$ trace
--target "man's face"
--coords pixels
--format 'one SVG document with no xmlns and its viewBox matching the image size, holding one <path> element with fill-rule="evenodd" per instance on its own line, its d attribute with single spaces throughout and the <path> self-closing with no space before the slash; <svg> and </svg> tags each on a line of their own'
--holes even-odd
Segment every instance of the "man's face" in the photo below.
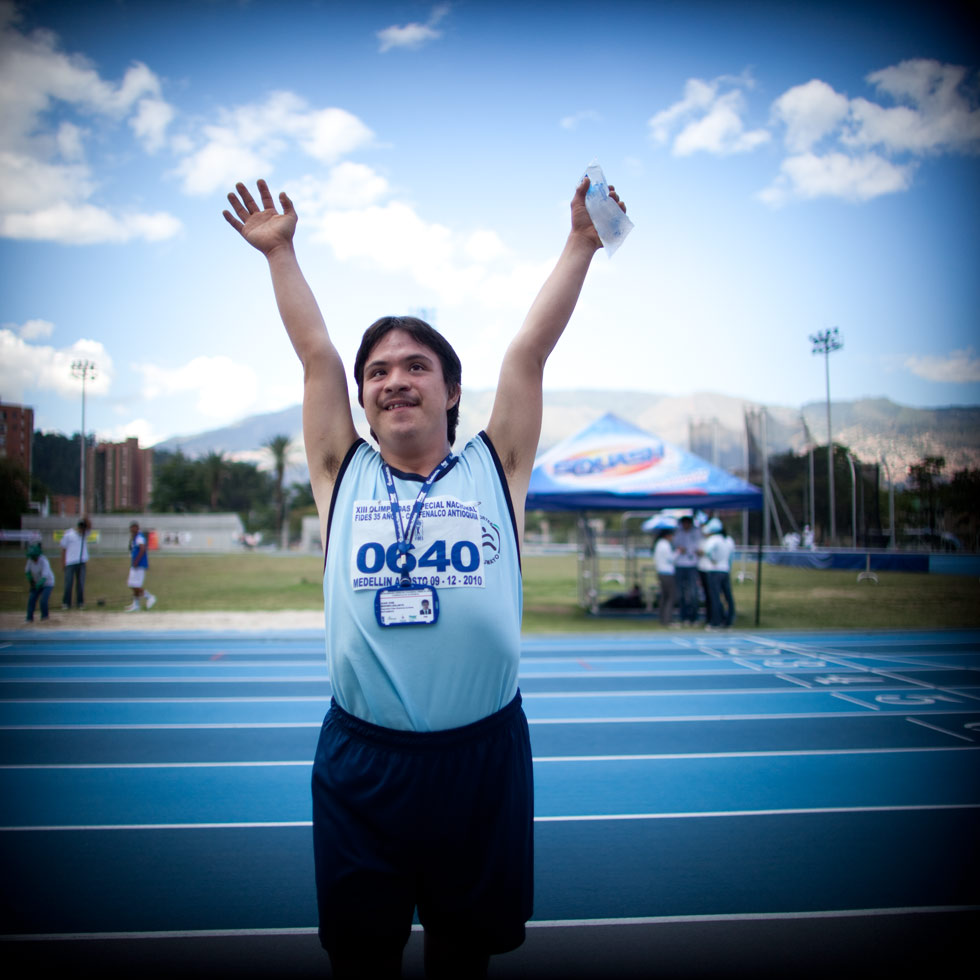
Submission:
<svg viewBox="0 0 980 980">
<path fill-rule="evenodd" d="M 417 341 L 407 332 L 396 329 L 386 334 L 369 353 L 363 373 L 363 404 L 368 421 L 382 446 L 389 440 L 399 441 L 408 438 L 426 445 L 447 442 L 446 412 L 458 399 L 458 391 L 448 392 L 440 360 L 434 351 Z"/>
</svg>

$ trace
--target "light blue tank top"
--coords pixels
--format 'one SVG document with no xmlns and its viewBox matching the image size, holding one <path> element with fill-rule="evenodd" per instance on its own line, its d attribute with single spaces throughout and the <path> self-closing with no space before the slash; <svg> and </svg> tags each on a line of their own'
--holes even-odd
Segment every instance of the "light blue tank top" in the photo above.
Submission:
<svg viewBox="0 0 980 980">
<path fill-rule="evenodd" d="M 379 453 L 362 440 L 347 455 L 336 483 L 329 517 L 324 582 L 327 657 L 334 698 L 346 711 L 369 722 L 392 729 L 422 731 L 444 730 L 472 723 L 503 708 L 517 693 L 522 597 L 519 547 L 510 497 L 500 464 L 488 437 L 483 432 L 470 441 L 428 493 L 414 541 L 412 582 L 434 586 L 441 606 L 435 625 L 379 627 L 374 610 L 377 589 L 397 584 L 398 576 L 388 562 L 396 536 Z M 415 502 L 423 477 L 393 471 L 398 500 L 406 516 Z"/>
</svg>

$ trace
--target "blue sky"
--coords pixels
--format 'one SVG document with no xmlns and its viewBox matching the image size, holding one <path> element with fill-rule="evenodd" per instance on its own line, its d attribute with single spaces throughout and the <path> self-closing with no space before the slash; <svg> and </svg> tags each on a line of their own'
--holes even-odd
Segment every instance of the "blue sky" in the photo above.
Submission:
<svg viewBox="0 0 980 980">
<path fill-rule="evenodd" d="M 278 321 L 263 261 L 221 219 L 226 193 L 238 179 L 266 178 L 297 202 L 299 255 L 348 365 L 364 328 L 381 314 L 425 311 L 462 355 L 464 388 L 491 388 L 505 346 L 564 243 L 569 198 L 586 165 L 596 157 L 625 200 L 636 228 L 614 258 L 598 255 L 579 308 L 547 370 L 546 387 L 646 390 L 670 395 L 713 390 L 769 404 L 795 405 L 824 398 L 823 361 L 812 355 L 809 334 L 838 326 L 845 345 L 830 361 L 834 399 L 880 396 L 918 406 L 980 403 L 977 257 L 980 251 L 980 77 L 967 4 L 688 3 L 379 3 L 93 0 L 84 4 L 0 1 L 0 399 L 34 405 L 37 427 L 69 433 L 79 429 L 80 387 L 69 366 L 80 358 L 97 363 L 87 402 L 87 427 L 108 438 L 138 435 L 144 445 L 297 403 L 302 375 Z"/>
</svg>

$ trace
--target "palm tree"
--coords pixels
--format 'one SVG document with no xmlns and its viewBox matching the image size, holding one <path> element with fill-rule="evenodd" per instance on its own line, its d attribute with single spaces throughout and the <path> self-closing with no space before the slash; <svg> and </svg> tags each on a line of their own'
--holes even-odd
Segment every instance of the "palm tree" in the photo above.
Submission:
<svg viewBox="0 0 980 980">
<path fill-rule="evenodd" d="M 291 436 L 281 434 L 271 437 L 262 445 L 272 456 L 275 469 L 276 485 L 275 501 L 276 507 L 276 528 L 277 540 L 282 541 L 283 526 L 285 514 L 284 499 L 284 478 L 291 441 Z"/>
<path fill-rule="evenodd" d="M 209 510 L 215 513 L 218 509 L 218 499 L 221 486 L 228 472 L 228 465 L 223 452 L 210 450 L 202 462 L 203 466 L 205 489 L 209 497 Z"/>
</svg>

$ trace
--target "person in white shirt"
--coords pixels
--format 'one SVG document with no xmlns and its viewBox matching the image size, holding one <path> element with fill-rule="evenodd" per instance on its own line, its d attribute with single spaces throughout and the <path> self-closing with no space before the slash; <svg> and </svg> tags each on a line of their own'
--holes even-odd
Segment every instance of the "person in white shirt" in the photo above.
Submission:
<svg viewBox="0 0 980 980">
<path fill-rule="evenodd" d="M 666 528 L 659 533 L 654 549 L 653 556 L 654 563 L 658 578 L 660 590 L 660 605 L 659 616 L 661 624 L 666 627 L 672 625 L 675 596 L 675 577 L 674 554 L 672 544 L 674 533 L 673 528 Z"/>
<path fill-rule="evenodd" d="M 713 519 L 707 526 L 713 531 L 705 543 L 704 551 L 711 563 L 711 568 L 707 574 L 711 599 L 710 603 L 711 615 L 708 624 L 710 628 L 726 628 L 732 626 L 735 620 L 735 606 L 731 586 L 730 573 L 731 561 L 735 548 L 735 542 L 726 532 L 722 523 L 717 519 Z"/>
<path fill-rule="evenodd" d="M 84 589 L 88 552 L 86 538 L 91 525 L 86 517 L 77 521 L 77 529 L 71 528 L 65 531 L 60 542 L 63 573 L 65 581 L 62 602 L 62 609 L 70 609 L 74 583 L 77 609 L 84 609 Z"/>
<path fill-rule="evenodd" d="M 693 625 L 697 618 L 699 602 L 699 593 L 697 571 L 698 550 L 702 542 L 702 536 L 700 530 L 694 526 L 693 517 L 685 516 L 680 519 L 680 525 L 673 538 L 676 591 L 680 607 L 680 620 L 682 626 Z"/>
<path fill-rule="evenodd" d="M 713 518 L 696 529 L 701 535 L 697 550 L 697 573 L 705 605 L 705 616 L 704 621 L 706 626 L 712 625 L 714 603 L 709 580 L 709 574 L 713 569 L 713 563 L 706 550 L 708 541 L 711 536 L 720 525 L 718 518 Z"/>
</svg>

